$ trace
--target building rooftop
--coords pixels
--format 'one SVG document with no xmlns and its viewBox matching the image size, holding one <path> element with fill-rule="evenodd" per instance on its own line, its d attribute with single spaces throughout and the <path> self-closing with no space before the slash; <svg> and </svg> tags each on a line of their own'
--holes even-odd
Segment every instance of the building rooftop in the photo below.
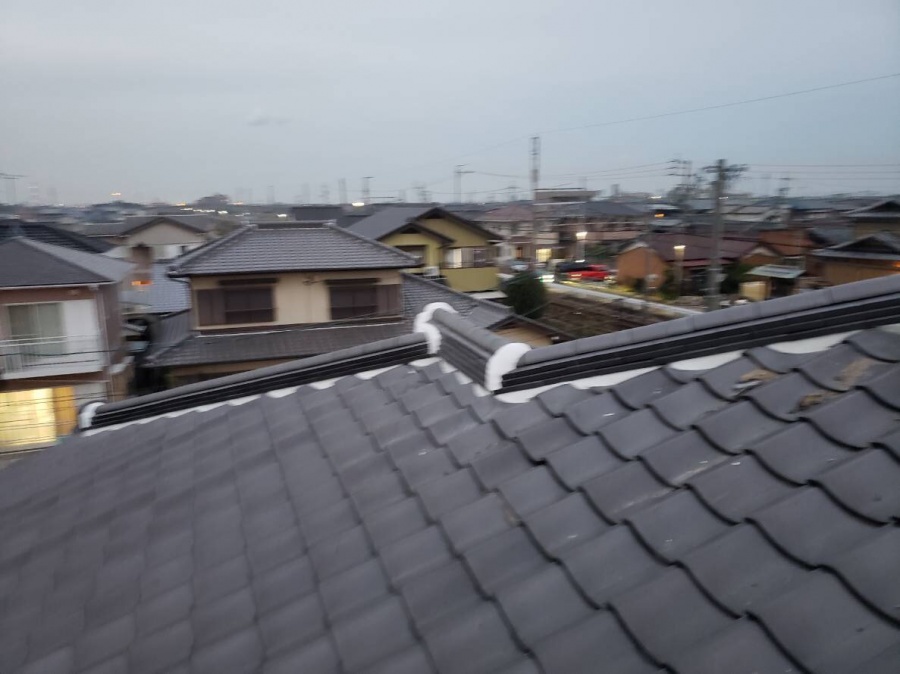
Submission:
<svg viewBox="0 0 900 674">
<path fill-rule="evenodd" d="M 16 219 L 0 220 L 0 240 L 14 236 L 21 236 L 36 241 L 88 253 L 104 253 L 112 249 L 112 245 L 100 240 L 88 237 L 47 223 L 37 222 L 29 222 Z"/>
<path fill-rule="evenodd" d="M 900 357 L 900 276 L 675 321 L 529 351 L 477 329 L 455 313 L 432 305 L 416 321 L 420 334 L 83 411 L 84 434 L 0 471 L 0 583 L 6 597 L 0 620 L 0 670 L 13 672 L 164 671 L 233 672 L 648 673 L 788 672 L 894 674 L 900 652 Z M 628 346 L 649 354 L 666 330 L 694 340 L 647 367 L 615 354 Z M 506 379 L 536 363 L 556 363 L 543 385 L 503 394 Z M 565 357 L 606 359 L 617 372 L 589 379 Z"/>
<path fill-rule="evenodd" d="M 223 219 L 210 215 L 203 214 L 181 215 L 156 215 L 127 216 L 120 222 L 86 225 L 84 231 L 87 236 L 94 237 L 102 236 L 107 237 L 126 236 L 137 232 L 160 223 L 174 223 L 180 226 L 198 233 L 207 233 L 214 230 L 223 223 Z"/>
<path fill-rule="evenodd" d="M 412 205 L 389 206 L 380 209 L 368 217 L 346 225 L 347 230 L 374 240 L 380 239 L 416 221 L 430 217 L 440 217 L 449 218 L 481 234 L 489 240 L 496 240 L 497 236 L 491 232 L 481 227 L 474 222 L 445 208 L 431 204 L 416 204 Z M 447 239 L 440 234 L 434 233 L 435 235 Z"/>
<path fill-rule="evenodd" d="M 155 262 L 151 269 L 150 285 L 135 289 L 126 290 L 121 295 L 122 299 L 127 302 L 142 307 L 146 313 L 157 314 L 166 314 L 183 311 L 191 307 L 190 286 L 184 281 L 170 278 L 167 273 L 169 262 Z"/>
<path fill-rule="evenodd" d="M 0 287 L 19 287 L 84 285 L 120 282 L 132 271 L 132 265 L 125 261 L 94 253 L 84 252 L 77 249 L 47 244 L 21 236 L 0 240 Z"/>
<path fill-rule="evenodd" d="M 175 259 L 169 271 L 172 276 L 188 276 L 301 271 L 324 271 L 374 269 L 398 269 L 422 266 L 417 258 L 333 225 L 289 228 L 280 224 L 278 228 L 244 227 Z"/>
</svg>

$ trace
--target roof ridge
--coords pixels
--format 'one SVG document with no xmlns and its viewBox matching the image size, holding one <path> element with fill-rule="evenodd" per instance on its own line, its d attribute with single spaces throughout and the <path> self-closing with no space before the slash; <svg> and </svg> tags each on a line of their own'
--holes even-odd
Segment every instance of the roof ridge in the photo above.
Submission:
<svg viewBox="0 0 900 674">
<path fill-rule="evenodd" d="M 323 227 L 349 236 L 353 238 L 373 245 L 402 257 L 406 257 L 414 263 L 409 267 L 420 267 L 424 264 L 414 256 L 408 254 L 394 247 L 364 236 L 358 233 L 352 231 L 348 228 L 341 227 L 335 224 L 325 223 Z"/>
<path fill-rule="evenodd" d="M 244 234 L 256 229 L 254 225 L 246 225 L 236 229 L 221 237 L 214 239 L 183 255 L 176 259 L 180 263 L 168 265 L 168 275 L 180 276 L 184 263 L 192 263 L 212 250 L 218 249 L 223 245 L 236 239 Z"/>
<path fill-rule="evenodd" d="M 103 279 L 107 282 L 115 282 L 119 279 L 112 278 L 106 274 L 97 270 L 96 265 L 89 264 L 87 260 L 78 260 L 82 256 L 101 256 L 111 262 L 118 262 L 131 267 L 131 263 L 97 253 L 93 253 L 33 240 L 23 236 L 16 238 L 21 238 L 21 242 L 36 250 L 51 256 L 60 262 Z"/>
</svg>

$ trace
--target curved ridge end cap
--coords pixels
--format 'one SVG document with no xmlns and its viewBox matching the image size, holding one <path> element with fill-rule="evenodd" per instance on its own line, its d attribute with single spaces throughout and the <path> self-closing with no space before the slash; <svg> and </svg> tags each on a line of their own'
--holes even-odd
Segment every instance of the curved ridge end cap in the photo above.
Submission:
<svg viewBox="0 0 900 674">
<path fill-rule="evenodd" d="M 502 377 L 516 368 L 521 357 L 533 347 L 520 342 L 512 342 L 502 346 L 489 357 L 485 370 L 485 387 L 491 391 L 498 391 L 502 386 Z"/>
<path fill-rule="evenodd" d="M 434 302 L 425 306 L 422 311 L 417 314 L 414 320 L 414 332 L 423 334 L 426 338 L 428 342 L 429 354 L 435 354 L 439 351 L 441 342 L 441 335 L 439 329 L 430 323 L 435 311 L 441 309 L 454 313 L 457 313 L 455 309 L 447 303 L 443 302 Z"/>
<path fill-rule="evenodd" d="M 91 401 L 82 405 L 77 416 L 77 427 L 79 431 L 85 431 L 91 428 L 93 418 L 99 408 L 106 404 L 105 401 Z"/>
</svg>

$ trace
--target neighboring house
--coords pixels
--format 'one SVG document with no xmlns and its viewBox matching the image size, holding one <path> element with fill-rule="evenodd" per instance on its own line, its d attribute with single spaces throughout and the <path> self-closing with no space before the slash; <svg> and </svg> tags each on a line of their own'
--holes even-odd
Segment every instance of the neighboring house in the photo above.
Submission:
<svg viewBox="0 0 900 674">
<path fill-rule="evenodd" d="M 630 205 L 610 200 L 603 200 L 563 206 L 559 207 L 554 218 L 555 225 L 559 230 L 560 244 L 563 248 L 565 257 L 572 259 L 583 259 L 585 249 L 595 245 L 620 246 L 637 238 L 646 230 L 649 217 L 647 213 Z"/>
<path fill-rule="evenodd" d="M 6 596 L 0 621 L 0 670 L 11 672 L 354 672 L 464 674 L 662 674 L 896 674 L 900 648 L 900 395 L 900 283 L 897 276 L 535 349 L 498 338 L 445 309 L 430 307 L 418 319 L 418 332 L 359 348 L 85 410 L 82 436 L 0 472 L 0 582 Z"/>
<path fill-rule="evenodd" d="M 479 216 L 479 224 L 496 233 L 502 240 L 499 248 L 498 259 L 504 261 L 512 259 L 529 260 L 538 259 L 540 250 L 548 251 L 548 257 L 552 257 L 552 251 L 558 244 L 558 233 L 551 231 L 540 231 L 535 241 L 533 226 L 534 210 L 530 204 L 512 203 L 486 211 Z"/>
<path fill-rule="evenodd" d="M 126 217 L 122 222 L 84 226 L 83 233 L 88 236 L 100 238 L 116 247 L 111 254 L 117 257 L 130 259 L 143 264 L 157 260 L 168 260 L 193 250 L 235 226 L 231 221 L 207 215 L 155 215 Z"/>
<path fill-rule="evenodd" d="M 248 226 L 176 260 L 168 275 L 189 283 L 192 309 L 160 320 L 158 340 L 147 355 L 146 366 L 165 370 L 171 383 L 185 383 L 252 369 L 301 357 L 326 353 L 408 333 L 413 318 L 428 302 L 449 301 L 481 326 L 488 327 L 508 317 L 509 309 L 463 295 L 439 284 L 401 271 L 422 264 L 418 258 L 334 225 L 290 227 L 281 222 L 274 228 Z"/>
<path fill-rule="evenodd" d="M 885 199 L 870 205 L 846 212 L 845 217 L 850 220 L 856 238 L 883 232 L 889 233 L 900 236 L 900 200 L 894 199 Z"/>
<path fill-rule="evenodd" d="M 659 287 L 670 273 L 674 274 L 678 266 L 682 267 L 684 292 L 701 292 L 705 286 L 706 273 L 711 261 L 713 243 L 712 238 L 687 234 L 668 233 L 654 235 L 647 240 L 642 240 L 629 245 L 616 257 L 617 283 L 630 285 L 643 278 L 651 289 Z M 738 262 L 757 247 L 755 241 L 723 238 L 720 243 L 720 261 L 723 266 Z"/>
<path fill-rule="evenodd" d="M 34 222 L 16 219 L 0 219 L 0 240 L 15 236 L 23 236 L 31 240 L 88 253 L 107 254 L 115 247 L 101 240 L 83 235 L 54 225 L 42 222 Z"/>
<path fill-rule="evenodd" d="M 443 277 L 452 289 L 464 292 L 482 291 L 497 288 L 497 280 L 496 245 L 501 238 L 475 223 L 434 205 L 387 206 L 371 215 L 345 227 L 348 231 L 399 249 L 417 258 L 426 276 Z"/>
<path fill-rule="evenodd" d="M 313 224 L 320 225 L 328 223 L 335 223 L 347 213 L 347 209 L 343 206 L 339 205 L 321 204 L 323 205 L 305 205 L 292 207 L 291 212 L 295 221 L 307 224 Z"/>
<path fill-rule="evenodd" d="M 826 284 L 835 285 L 896 274 L 900 274 L 900 234 L 877 233 L 864 236 L 849 242 L 811 252 L 815 274 Z"/>
<path fill-rule="evenodd" d="M 132 368 L 123 344 L 119 292 L 130 280 L 131 264 L 101 255 L 48 244 L 18 236 L 0 241 L 0 454 L 22 451 L 48 445 L 72 431 L 79 406 L 91 400 L 110 396 L 124 398 L 128 388 Z"/>
</svg>

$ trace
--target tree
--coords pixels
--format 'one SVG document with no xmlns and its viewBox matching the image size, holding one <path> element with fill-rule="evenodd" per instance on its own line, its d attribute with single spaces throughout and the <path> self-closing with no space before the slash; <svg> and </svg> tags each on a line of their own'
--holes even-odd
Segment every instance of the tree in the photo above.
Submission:
<svg viewBox="0 0 900 674">
<path fill-rule="evenodd" d="M 515 313 L 526 318 L 537 319 L 542 315 L 547 299 L 547 291 L 541 279 L 532 272 L 521 272 L 508 281 L 504 289 L 510 305 Z"/>
</svg>

